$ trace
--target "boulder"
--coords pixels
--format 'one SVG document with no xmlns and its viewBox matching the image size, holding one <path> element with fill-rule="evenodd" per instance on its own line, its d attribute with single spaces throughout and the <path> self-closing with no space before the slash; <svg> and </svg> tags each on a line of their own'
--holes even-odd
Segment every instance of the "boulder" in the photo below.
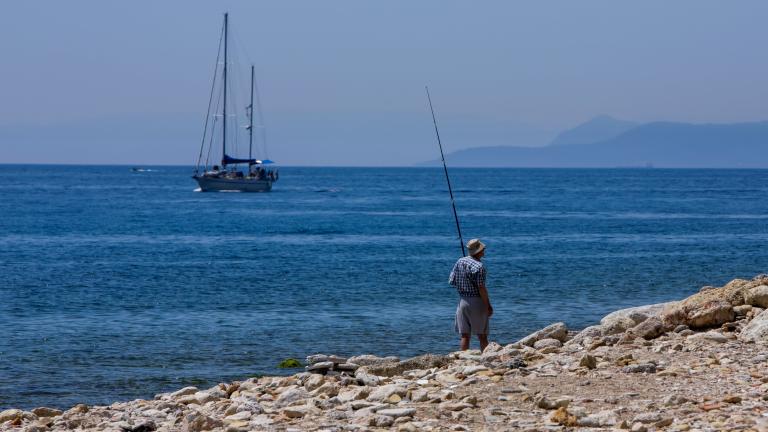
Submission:
<svg viewBox="0 0 768 432">
<path fill-rule="evenodd" d="M 547 339 L 543 339 L 539 340 L 534 343 L 533 347 L 538 350 L 542 350 L 546 348 L 558 348 L 562 347 L 562 342 L 556 339 L 549 338 Z"/>
<path fill-rule="evenodd" d="M 600 337 L 603 333 L 603 329 L 601 325 L 595 325 L 587 327 L 579 332 L 572 338 L 565 343 L 564 346 L 567 347 L 578 345 L 584 345 L 585 342 L 590 343 L 595 338 Z"/>
<path fill-rule="evenodd" d="M 648 340 L 654 339 L 665 333 L 662 321 L 658 317 L 654 316 L 644 320 L 627 331 L 638 337 Z"/>
<path fill-rule="evenodd" d="M 55 417 L 63 414 L 63 411 L 57 409 L 45 407 L 39 407 L 32 410 L 32 412 L 39 417 Z"/>
<path fill-rule="evenodd" d="M 359 379 L 358 373 L 365 372 L 379 376 L 391 377 L 402 373 L 409 370 L 420 369 L 427 369 L 444 366 L 451 362 L 450 358 L 443 355 L 426 354 L 424 355 L 415 357 L 395 363 L 385 363 L 385 364 L 369 366 L 358 369 L 355 375 Z"/>
<path fill-rule="evenodd" d="M 740 339 L 747 342 L 768 342 L 768 315 L 765 310 L 752 319 L 741 331 L 739 335 Z"/>
<path fill-rule="evenodd" d="M 688 337 L 688 341 L 701 341 L 719 343 L 724 343 L 728 341 L 728 338 L 719 332 L 713 331 L 708 331 L 710 332 L 697 333 Z"/>
<path fill-rule="evenodd" d="M 747 305 L 756 306 L 763 308 L 768 307 L 768 285 L 760 285 L 750 289 L 745 293 L 745 302 Z"/>
<path fill-rule="evenodd" d="M 555 339 L 561 342 L 565 342 L 567 335 L 567 328 L 565 324 L 559 321 L 529 335 L 517 342 L 518 344 L 526 346 L 533 347 L 536 342 L 543 339 Z"/>
<path fill-rule="evenodd" d="M 756 301 L 763 289 L 756 290 L 753 297 L 751 293 L 752 289 L 768 284 L 768 275 L 759 275 L 751 280 L 735 279 L 722 287 L 703 290 L 689 297 L 675 305 L 667 308 L 662 312 L 661 317 L 666 328 L 673 328 L 678 325 L 685 324 L 692 328 L 700 328 L 715 327 L 734 320 L 735 316 L 734 307 L 747 304 L 747 297 Z"/>
<path fill-rule="evenodd" d="M 18 409 L 9 409 L 4 411 L 0 412 L 0 423 L 8 421 L 13 421 L 18 419 L 22 417 L 23 411 Z"/>
<path fill-rule="evenodd" d="M 388 384 L 376 388 L 371 392 L 367 398 L 368 401 L 375 402 L 384 402 L 388 400 L 392 395 L 396 395 L 401 397 L 405 396 L 407 392 L 407 388 L 401 385 L 395 384 Z"/>
<path fill-rule="evenodd" d="M 350 357 L 346 362 L 362 366 L 369 366 L 378 365 L 386 363 L 396 363 L 400 361 L 399 357 L 392 356 L 384 357 L 380 357 L 373 355 L 362 355 L 358 356 Z"/>
<path fill-rule="evenodd" d="M 600 324 L 604 335 L 610 335 L 622 333 L 629 329 L 634 327 L 647 319 L 651 317 L 658 316 L 664 310 L 677 304 L 679 302 L 668 302 L 622 309 L 611 313 L 601 319 Z"/>
<path fill-rule="evenodd" d="M 585 367 L 589 369 L 595 369 L 597 366 L 597 361 L 595 357 L 589 354 L 584 354 L 581 358 L 579 364 L 580 367 Z"/>
<path fill-rule="evenodd" d="M 578 426 L 587 427 L 601 428 L 614 426 L 619 423 L 619 417 L 613 410 L 605 410 L 597 413 L 591 414 L 581 418 L 577 422 Z"/>
<path fill-rule="evenodd" d="M 288 406 L 300 401 L 310 398 L 312 396 L 303 388 L 293 388 L 287 390 L 280 394 L 278 398 L 275 403 L 275 406 L 279 408 Z"/>
</svg>

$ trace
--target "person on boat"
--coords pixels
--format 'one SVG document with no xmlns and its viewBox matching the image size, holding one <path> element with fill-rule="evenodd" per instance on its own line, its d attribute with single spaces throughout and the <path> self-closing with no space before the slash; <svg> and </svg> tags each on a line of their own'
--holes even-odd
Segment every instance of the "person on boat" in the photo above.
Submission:
<svg viewBox="0 0 768 432">
<path fill-rule="evenodd" d="M 485 254 L 485 245 L 478 239 L 472 239 L 466 245 L 470 256 L 460 258 L 455 264 L 449 276 L 449 283 L 455 287 L 460 297 L 455 316 L 455 331 L 460 334 L 460 350 L 468 350 L 470 343 L 471 335 L 475 334 L 479 340 L 481 351 L 488 345 L 489 319 L 492 315 L 493 311 L 486 286 L 486 269 L 481 260 Z"/>
</svg>

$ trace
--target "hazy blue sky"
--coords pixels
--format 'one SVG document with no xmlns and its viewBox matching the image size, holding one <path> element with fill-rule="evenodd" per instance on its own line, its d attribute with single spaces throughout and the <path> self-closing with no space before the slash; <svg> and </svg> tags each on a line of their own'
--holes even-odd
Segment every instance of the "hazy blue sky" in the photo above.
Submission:
<svg viewBox="0 0 768 432">
<path fill-rule="evenodd" d="M 664 1 L 623 2 L 609 1 L 518 2 L 508 1 L 129 1 L 4 1 L 0 7 L 0 163 L 36 162 L 59 163 L 192 164 L 196 158 L 223 12 L 229 11 L 234 32 L 254 63 L 261 90 L 271 158 L 286 164 L 323 165 L 404 165 L 437 157 L 423 86 L 430 85 L 446 151 L 485 145 L 543 145 L 561 130 L 603 113 L 635 121 L 737 122 L 768 119 L 768 57 L 766 53 L 768 2 Z"/>
</svg>

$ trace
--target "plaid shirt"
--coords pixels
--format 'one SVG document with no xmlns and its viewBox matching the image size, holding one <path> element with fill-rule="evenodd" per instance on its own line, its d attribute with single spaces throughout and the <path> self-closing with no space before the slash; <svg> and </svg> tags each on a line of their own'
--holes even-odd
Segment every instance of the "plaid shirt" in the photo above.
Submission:
<svg viewBox="0 0 768 432">
<path fill-rule="evenodd" d="M 449 283 L 455 287 L 461 297 L 479 297 L 479 285 L 485 285 L 486 279 L 486 269 L 482 262 L 471 257 L 462 257 L 457 261 L 452 270 L 449 277 Z"/>
</svg>

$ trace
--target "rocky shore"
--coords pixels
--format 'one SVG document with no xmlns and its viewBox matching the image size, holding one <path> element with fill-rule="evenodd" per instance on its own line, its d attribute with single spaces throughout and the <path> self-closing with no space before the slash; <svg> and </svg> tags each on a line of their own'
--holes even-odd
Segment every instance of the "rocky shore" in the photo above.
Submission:
<svg viewBox="0 0 768 432">
<path fill-rule="evenodd" d="M 150 432 L 154 431 L 291 431 L 396 430 L 400 431 L 551 430 L 711 431 L 730 430 L 768 431 L 768 311 L 768 275 L 748 280 L 735 280 L 721 288 L 705 287 L 683 301 L 619 310 L 603 318 L 599 324 L 577 332 L 569 331 L 563 323 L 555 323 L 507 346 L 492 343 L 483 353 L 476 351 L 457 352 L 447 355 L 427 355 L 404 360 L 366 355 L 349 358 L 326 355 L 309 356 L 306 371 L 287 377 L 263 377 L 222 384 L 206 390 L 188 387 L 147 400 L 120 402 L 107 406 L 78 405 L 65 411 L 42 407 L 29 411 L 11 409 L 0 413 L 0 429 L 18 431 L 81 430 Z"/>
</svg>

